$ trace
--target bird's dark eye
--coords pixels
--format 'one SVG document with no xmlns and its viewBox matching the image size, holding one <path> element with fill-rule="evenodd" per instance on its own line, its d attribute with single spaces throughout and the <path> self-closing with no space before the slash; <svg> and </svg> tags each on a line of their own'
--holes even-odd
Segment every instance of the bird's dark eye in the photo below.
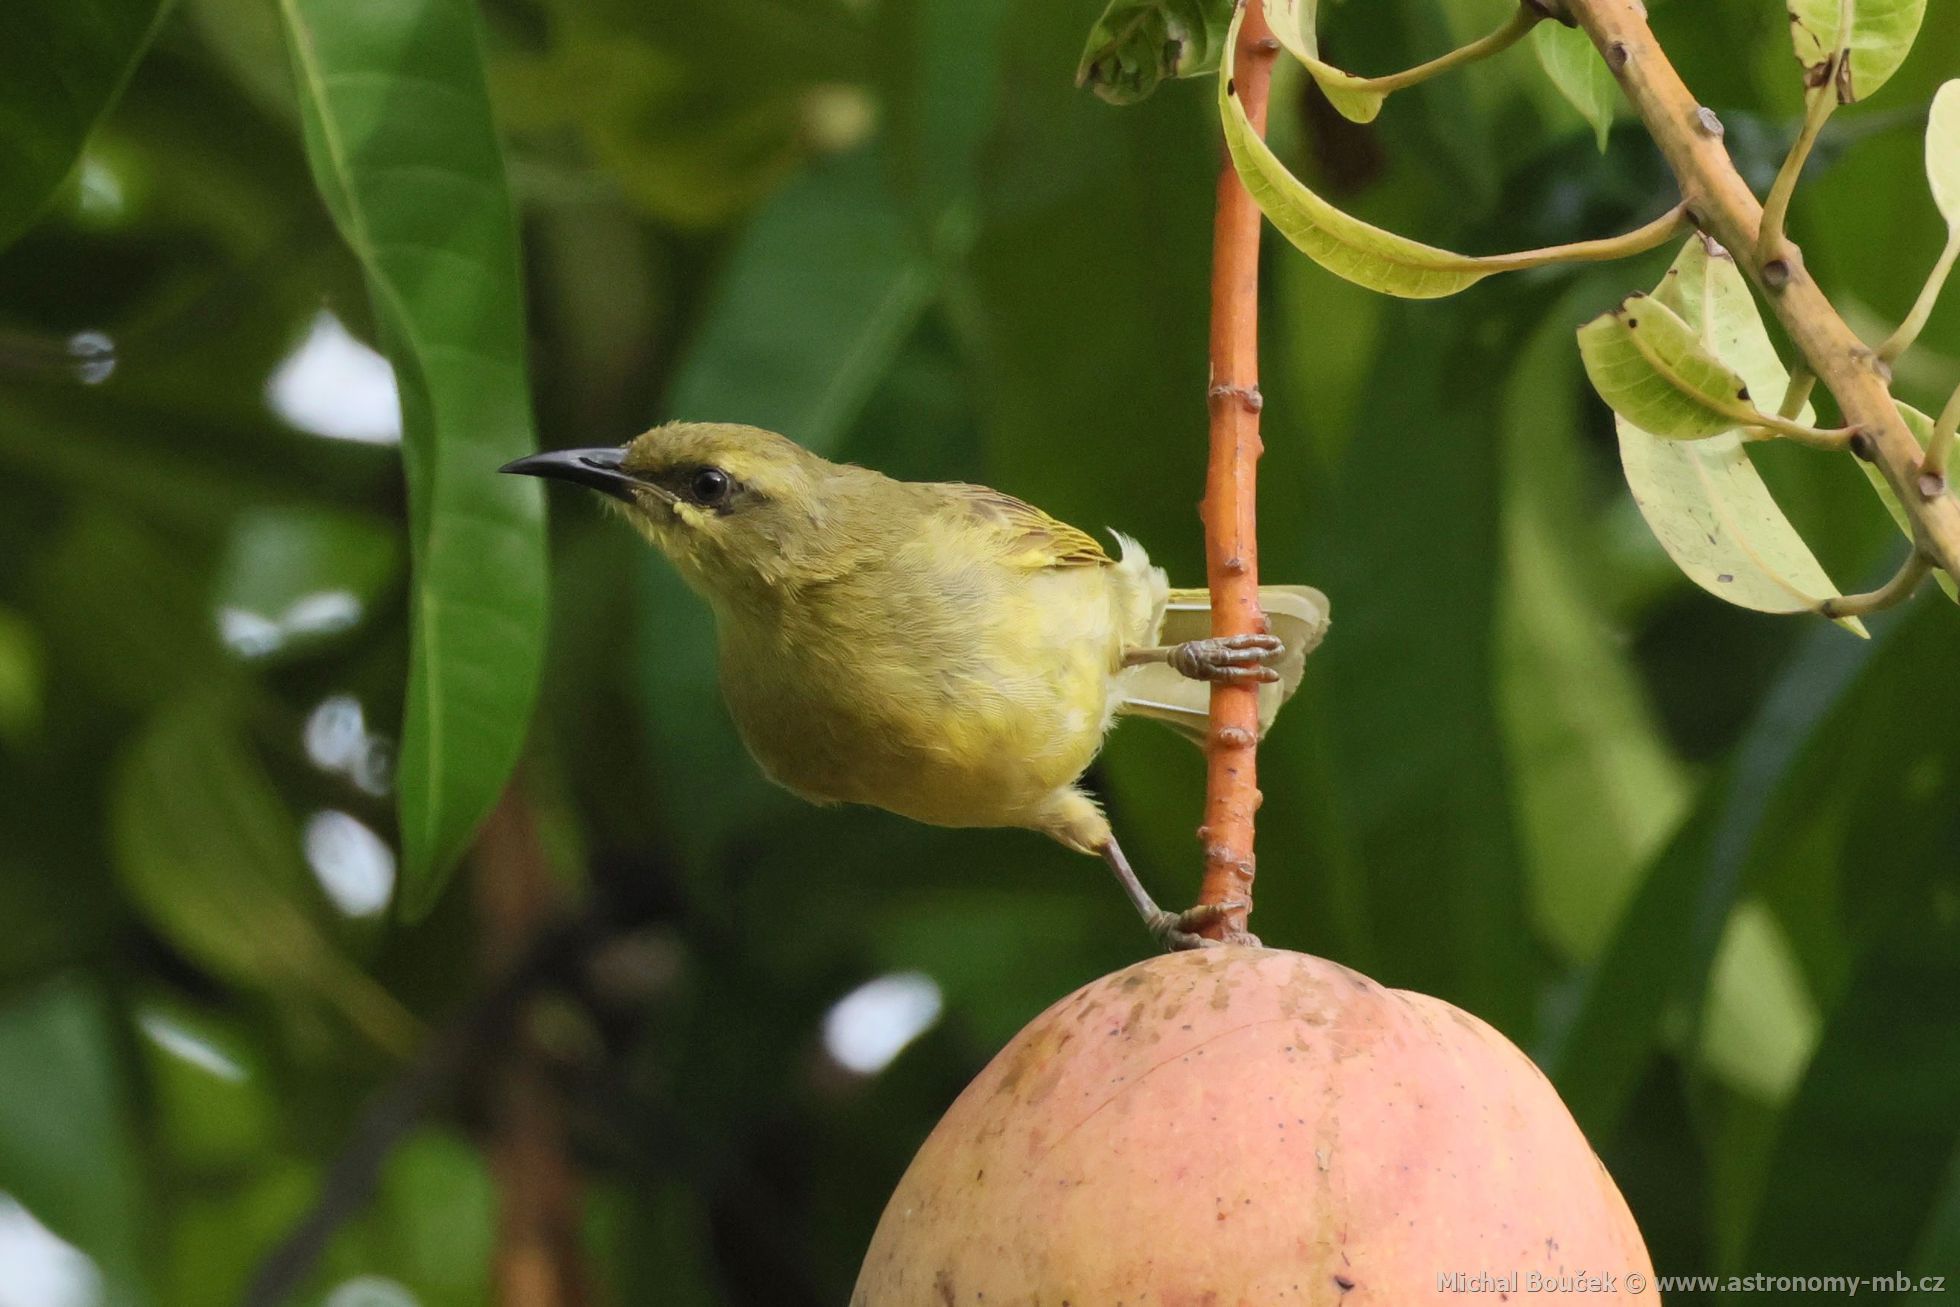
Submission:
<svg viewBox="0 0 1960 1307">
<path fill-rule="evenodd" d="M 725 500 L 731 490 L 732 482 L 726 473 L 714 467 L 704 467 L 693 473 L 689 483 L 690 498 L 704 506 L 716 505 Z"/>
</svg>

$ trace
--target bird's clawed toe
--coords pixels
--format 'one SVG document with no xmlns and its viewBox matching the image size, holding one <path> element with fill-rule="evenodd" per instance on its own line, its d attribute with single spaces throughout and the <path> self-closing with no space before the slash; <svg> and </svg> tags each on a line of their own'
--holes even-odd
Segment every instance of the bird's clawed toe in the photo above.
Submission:
<svg viewBox="0 0 1960 1307">
<path fill-rule="evenodd" d="M 1159 911 L 1146 921 L 1147 929 L 1166 951 L 1178 951 L 1219 946 L 1227 944 L 1259 946 L 1260 941 L 1248 932 L 1236 930 L 1222 940 L 1207 938 L 1198 932 L 1227 918 L 1231 913 L 1244 909 L 1247 905 L 1239 900 L 1215 904 L 1199 904 L 1179 913 Z"/>
<path fill-rule="evenodd" d="M 1284 645 L 1277 637 L 1267 634 L 1246 634 L 1185 642 L 1172 648 L 1168 660 L 1174 669 L 1187 678 L 1219 684 L 1270 683 L 1280 681 L 1280 673 L 1270 665 L 1284 655 Z"/>
</svg>

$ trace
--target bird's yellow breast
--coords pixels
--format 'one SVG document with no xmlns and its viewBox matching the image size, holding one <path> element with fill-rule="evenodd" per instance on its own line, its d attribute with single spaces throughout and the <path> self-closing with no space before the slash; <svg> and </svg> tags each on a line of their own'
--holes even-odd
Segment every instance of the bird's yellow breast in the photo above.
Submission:
<svg viewBox="0 0 1960 1307">
<path fill-rule="evenodd" d="M 1133 545 L 1119 563 L 1034 568 L 982 556 L 948 536 L 955 528 L 929 520 L 885 565 L 825 581 L 828 592 L 765 605 L 717 605 L 722 684 L 731 712 L 750 751 L 773 779 L 812 801 L 869 803 L 929 823 L 957 826 L 1038 824 L 1040 805 L 1082 773 L 1099 748 L 1116 704 L 1113 687 L 1126 645 L 1150 643 L 1161 620 L 1162 577 Z"/>
</svg>

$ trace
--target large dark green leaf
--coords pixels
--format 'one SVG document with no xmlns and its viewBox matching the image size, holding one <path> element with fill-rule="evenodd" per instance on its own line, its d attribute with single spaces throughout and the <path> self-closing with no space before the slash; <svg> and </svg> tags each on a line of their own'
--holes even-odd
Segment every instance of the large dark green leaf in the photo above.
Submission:
<svg viewBox="0 0 1960 1307">
<path fill-rule="evenodd" d="M 17 0 L 0 8 L 0 249 L 11 243 L 34 220 L 69 173 L 96 124 L 114 104 L 169 6 L 168 0 Z"/>
<path fill-rule="evenodd" d="M 1620 631 L 1611 619 L 1599 579 L 1607 567 L 1586 531 L 1577 359 L 1563 326 L 1575 312 L 1570 297 L 1550 313 L 1519 352 L 1505 394 L 1502 520 L 1504 581 L 1499 594 L 1496 687 L 1537 925 L 1568 958 L 1590 961 L 1602 947 L 1644 869 L 1682 817 L 1690 793 L 1682 768 L 1661 737 Z"/>
<path fill-rule="evenodd" d="M 1855 724 L 1841 704 L 1870 661 L 1871 646 L 1821 630 L 1810 635 L 1772 688 L 1728 768 L 1705 787 L 1698 810 L 1647 872 L 1596 966 L 1584 976 L 1578 1007 L 1541 1052 L 1541 1060 L 1579 1121 L 1595 1139 L 1610 1137 L 1660 1039 L 1662 1021 L 1672 1000 L 1697 1013 L 1725 929 L 1746 885 L 1751 856 L 1775 813 L 1799 810 L 1812 796 L 1791 793 L 1790 779 L 1800 757 L 1828 755 L 1830 730 L 1843 731 Z M 1884 646 L 1891 627 L 1882 627 L 1876 644 Z"/>
<path fill-rule="evenodd" d="M 934 293 L 939 276 L 911 237 L 887 189 L 879 156 L 869 149 L 816 166 L 788 187 L 752 221 L 719 279 L 719 289 L 676 377 L 667 406 L 672 416 L 687 420 L 745 422 L 780 432 L 819 452 L 832 453 Z"/>
<path fill-rule="evenodd" d="M 345 240 L 363 265 L 383 337 L 401 387 L 414 571 L 411 665 L 399 776 L 404 872 L 400 905 L 410 918 L 428 911 L 510 773 L 525 734 L 541 663 L 545 609 L 543 530 L 538 486 L 527 479 L 498 476 L 498 465 L 533 449 L 515 225 L 485 86 L 475 10 L 466 0 L 281 0 L 315 178 Z"/>
<path fill-rule="evenodd" d="M 1505 754 L 1508 746 L 1490 688 L 1497 675 L 1498 560 L 1502 555 L 1500 468 L 1489 432 L 1498 424 L 1498 395 L 1474 379 L 1509 365 L 1536 312 L 1477 333 L 1432 307 L 1392 305 L 1370 390 L 1369 416 L 1344 452 L 1337 488 L 1322 509 L 1331 541 L 1328 572 L 1311 578 L 1334 599 L 1335 628 L 1313 660 L 1334 740 L 1341 816 L 1364 882 L 1383 981 L 1445 995 L 1521 1039 L 1528 1032 L 1538 959 L 1529 945 L 1527 890 Z M 1397 485 L 1401 511 L 1379 513 L 1379 468 L 1405 460 L 1425 471 Z M 1432 906 L 1418 915 L 1397 906 L 1413 898 Z M 1411 532 L 1409 521 L 1432 522 L 1434 531 Z"/>
<path fill-rule="evenodd" d="M 1905 898 L 1865 956 L 1781 1125 L 1780 1141 L 1766 1171 L 1754 1237 L 1742 1264 L 1752 1270 L 1798 1273 L 1840 1272 L 1859 1264 L 1898 1271 L 1909 1267 L 1947 1180 L 1948 1164 L 1960 1142 L 1960 910 L 1960 822 L 1948 815 L 1942 862 Z"/>
<path fill-rule="evenodd" d="M 129 1095 L 117 1057 L 119 1035 L 107 1003 L 92 988 L 59 982 L 0 1008 L 0 1190 L 12 1195 L 43 1224 L 90 1255 L 104 1275 L 106 1307 L 123 1307 L 141 1300 L 140 1236 L 146 1199 L 137 1146 L 129 1116 Z"/>
</svg>

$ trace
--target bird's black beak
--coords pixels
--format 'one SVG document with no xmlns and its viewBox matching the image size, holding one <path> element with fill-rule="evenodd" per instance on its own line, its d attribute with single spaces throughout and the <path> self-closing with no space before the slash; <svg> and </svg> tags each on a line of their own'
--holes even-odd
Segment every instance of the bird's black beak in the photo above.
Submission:
<svg viewBox="0 0 1960 1307">
<path fill-rule="evenodd" d="M 586 486 L 630 503 L 634 502 L 634 491 L 658 489 L 623 470 L 621 462 L 625 450 L 617 446 L 549 451 L 514 460 L 501 467 L 499 472 L 557 479 Z"/>
</svg>

